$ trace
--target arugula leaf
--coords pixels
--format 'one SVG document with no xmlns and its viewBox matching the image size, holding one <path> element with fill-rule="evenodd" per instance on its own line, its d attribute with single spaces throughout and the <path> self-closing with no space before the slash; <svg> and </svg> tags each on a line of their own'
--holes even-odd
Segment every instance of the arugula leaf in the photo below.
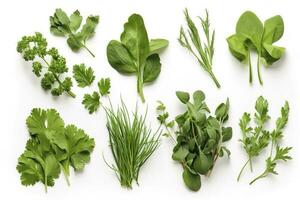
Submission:
<svg viewBox="0 0 300 200">
<path fill-rule="evenodd" d="M 68 68 L 66 65 L 66 59 L 59 54 L 57 48 L 52 48 L 48 49 L 48 44 L 46 40 L 41 33 L 36 32 L 35 35 L 29 36 L 23 36 L 21 40 L 17 43 L 17 51 L 21 54 L 25 61 L 32 61 L 32 70 L 34 74 L 38 77 L 43 76 L 41 80 L 41 87 L 45 90 L 51 90 L 51 94 L 54 96 L 59 96 L 65 92 L 72 97 L 75 98 L 76 95 L 71 91 L 72 83 L 71 78 L 69 77 L 62 78 L 63 75 L 68 72 Z M 45 72 L 42 76 L 42 74 L 45 70 Z"/>
<path fill-rule="evenodd" d="M 82 103 L 84 106 L 89 112 L 91 114 L 97 111 L 100 105 L 100 97 L 98 93 L 96 92 L 91 93 L 93 94 L 85 94 Z"/>
<path fill-rule="evenodd" d="M 260 20 L 254 13 L 250 11 L 245 11 L 240 17 L 237 23 L 236 28 L 236 33 L 227 38 L 228 45 L 231 53 L 235 57 L 242 62 L 249 63 L 249 82 L 252 83 L 252 67 L 250 53 L 251 50 L 255 50 L 258 54 L 257 63 L 257 70 L 259 81 L 262 86 L 263 83 L 260 71 L 260 62 L 262 61 L 265 66 L 271 65 L 282 57 L 284 53 L 285 49 L 281 47 L 274 46 L 273 43 L 279 40 L 282 36 L 284 32 L 284 23 L 282 17 L 278 15 L 270 18 L 266 20 L 263 24 Z"/>
<path fill-rule="evenodd" d="M 110 79 L 108 78 L 102 78 L 98 83 L 99 93 L 100 91 L 101 96 L 104 96 L 110 94 L 110 90 L 109 92 L 111 86 Z"/>
<path fill-rule="evenodd" d="M 85 42 L 95 34 L 95 29 L 99 22 L 99 16 L 92 16 L 87 17 L 85 24 L 82 27 L 80 31 L 77 30 L 81 27 L 82 20 L 82 16 L 81 16 L 79 11 L 77 10 L 72 13 L 70 17 L 68 17 L 66 13 L 61 9 L 60 8 L 55 11 L 54 16 L 50 16 L 50 31 L 55 35 L 60 36 L 64 36 L 68 37 L 67 42 L 69 46 L 73 51 L 77 51 L 81 49 L 82 48 L 86 49 L 94 58 L 96 56 L 88 49 Z"/>
<path fill-rule="evenodd" d="M 95 78 L 93 69 L 90 67 L 87 68 L 84 63 L 79 65 L 74 65 L 73 68 L 73 76 L 75 80 L 76 80 L 79 87 L 83 87 L 90 86 L 93 82 Z"/>
<path fill-rule="evenodd" d="M 145 101 L 143 90 L 143 85 L 146 83 L 150 83 L 157 79 L 160 73 L 161 69 L 161 65 L 159 55 L 156 53 L 167 47 L 169 41 L 162 39 L 155 39 L 149 41 L 147 32 L 144 23 L 143 18 L 137 14 L 133 14 L 128 18 L 128 22 L 124 23 L 124 30 L 120 37 L 120 42 L 115 40 L 110 41 L 107 47 L 107 56 L 109 64 L 117 71 L 120 73 L 129 74 L 135 74 L 137 77 L 137 91 L 143 102 Z"/>
<path fill-rule="evenodd" d="M 178 39 L 179 43 L 184 47 L 188 49 L 197 60 L 202 68 L 208 73 L 213 80 L 217 87 L 219 88 L 221 87 L 219 83 L 212 70 L 212 63 L 214 52 L 214 45 L 215 31 L 213 30 L 211 35 L 209 16 L 208 13 L 207 9 L 205 18 L 203 18 L 199 17 L 199 18 L 201 22 L 201 27 L 205 35 L 206 42 L 201 41 L 201 39 L 197 28 L 194 22 L 191 18 L 189 14 L 187 9 L 185 9 L 184 12 L 185 18 L 188 28 L 186 31 L 182 26 L 180 30 L 180 35 Z M 189 35 L 189 40 L 188 38 Z"/>
</svg>

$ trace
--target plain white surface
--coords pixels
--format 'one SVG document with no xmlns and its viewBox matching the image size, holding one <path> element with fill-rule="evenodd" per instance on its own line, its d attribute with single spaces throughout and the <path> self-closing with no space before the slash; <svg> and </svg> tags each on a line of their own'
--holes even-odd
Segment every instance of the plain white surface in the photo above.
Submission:
<svg viewBox="0 0 300 200">
<path fill-rule="evenodd" d="M 1 175 L 0 188 L 0 199 L 24 199 L 28 200 L 55 199 L 128 199 L 132 200 L 143 199 L 256 199 L 267 199 L 299 198 L 300 173 L 299 148 L 299 112 L 300 108 L 298 86 L 300 82 L 299 77 L 299 20 L 300 16 L 297 1 L 267 0 L 208 0 L 204 1 L 196 0 L 185 1 L 181 0 L 118 0 L 85 0 L 69 1 L 65 0 L 23 1 L 10 0 L 1 3 L 0 9 L 1 23 L 1 89 L 1 135 L 0 146 L 1 158 L 0 171 Z M 121 188 L 115 174 L 103 163 L 102 152 L 111 162 L 108 144 L 108 134 L 105 127 L 105 115 L 102 111 L 90 116 L 81 104 L 83 94 L 97 89 L 95 83 L 91 88 L 81 89 L 74 87 L 74 92 L 78 95 L 75 100 L 64 95 L 54 99 L 50 94 L 43 91 L 40 86 L 40 80 L 33 75 L 30 64 L 25 62 L 16 51 L 16 43 L 22 36 L 31 34 L 37 31 L 43 33 L 51 46 L 57 47 L 66 58 L 70 68 L 76 63 L 85 63 L 93 67 L 98 78 L 110 76 L 112 81 L 111 96 L 114 105 L 118 103 L 121 96 L 132 110 L 138 101 L 142 112 L 149 105 L 148 120 L 154 130 L 157 126 L 155 108 L 157 100 L 162 100 L 167 106 L 172 117 L 183 110 L 175 95 L 175 90 L 186 90 L 191 92 L 200 88 L 206 93 L 208 106 L 213 108 L 227 97 L 230 97 L 230 119 L 228 123 L 234 130 L 233 138 L 227 145 L 233 154 L 230 159 L 219 159 L 210 178 L 203 178 L 201 191 L 192 193 L 185 187 L 181 177 L 182 169 L 180 165 L 171 160 L 173 144 L 169 139 L 163 137 L 160 147 L 143 167 L 140 173 L 140 186 L 135 186 L 131 191 Z M 25 187 L 21 185 L 16 168 L 17 158 L 22 152 L 28 137 L 25 120 L 33 107 L 54 108 L 58 110 L 66 123 L 72 123 L 86 130 L 97 142 L 91 161 L 82 173 L 71 174 L 71 187 L 67 186 L 62 176 L 55 182 L 55 186 L 45 195 L 42 184 L 37 184 L 32 187 Z M 255 99 L 262 94 L 269 100 L 271 116 L 275 119 L 279 114 L 280 107 L 288 100 L 291 108 L 289 123 L 284 133 L 285 137 L 283 143 L 294 147 L 292 151 L 293 160 L 286 164 L 278 164 L 279 176 L 269 176 L 250 187 L 247 183 L 264 168 L 264 155 L 254 163 L 255 170 L 252 175 L 247 169 L 240 182 L 236 183 L 236 177 L 246 157 L 238 140 L 240 136 L 238 121 L 244 111 L 253 111 Z M 170 42 L 169 47 L 161 54 L 162 68 L 161 74 L 155 83 L 144 88 L 147 104 L 142 105 L 136 92 L 136 78 L 121 75 L 110 67 L 106 58 L 106 46 L 111 39 L 118 39 L 129 16 L 135 12 L 142 15 L 150 38 L 167 38 Z M 245 10 L 252 10 L 263 20 L 277 14 L 282 15 L 286 27 L 284 35 L 278 44 L 287 48 L 286 55 L 269 69 L 262 68 L 262 74 L 265 84 L 261 87 L 254 72 L 254 83 L 251 87 L 248 82 L 248 70 L 230 55 L 225 38 L 234 33 L 236 21 Z M 192 16 L 203 15 L 206 7 L 210 13 L 212 27 L 216 28 L 216 50 L 213 69 L 223 88 L 217 89 L 212 81 L 186 49 L 182 48 L 177 41 L 180 25 L 184 23 L 183 10 L 187 6 Z M 97 58 L 92 58 L 85 50 L 73 54 L 67 45 L 65 38 L 56 37 L 50 34 L 48 18 L 59 6 L 69 13 L 78 8 L 84 17 L 90 14 L 100 14 L 100 22 L 94 38 L 88 41 L 87 45 L 95 52 Z"/>
</svg>

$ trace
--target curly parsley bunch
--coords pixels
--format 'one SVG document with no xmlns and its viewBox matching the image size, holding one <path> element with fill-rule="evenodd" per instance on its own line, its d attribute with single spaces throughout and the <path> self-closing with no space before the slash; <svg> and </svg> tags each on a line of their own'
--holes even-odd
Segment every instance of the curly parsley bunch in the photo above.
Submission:
<svg viewBox="0 0 300 200">
<path fill-rule="evenodd" d="M 65 92 L 72 97 L 75 98 L 76 95 L 71 91 L 72 81 L 70 77 L 61 77 L 68 72 L 68 68 L 66 64 L 66 59 L 57 52 L 59 51 L 55 48 L 48 49 L 48 45 L 47 41 L 42 34 L 38 32 L 31 36 L 23 36 L 21 40 L 17 43 L 17 51 L 21 54 L 25 61 L 32 61 L 32 70 L 34 74 L 38 77 L 42 77 L 41 82 L 41 87 L 45 90 L 51 90 L 51 94 L 54 96 L 59 96 Z"/>
</svg>

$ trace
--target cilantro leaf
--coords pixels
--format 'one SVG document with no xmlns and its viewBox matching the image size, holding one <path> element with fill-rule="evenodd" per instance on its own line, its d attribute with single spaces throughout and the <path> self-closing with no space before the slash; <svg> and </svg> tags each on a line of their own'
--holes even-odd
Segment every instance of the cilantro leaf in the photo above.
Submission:
<svg viewBox="0 0 300 200">
<path fill-rule="evenodd" d="M 55 109 L 51 109 L 45 110 L 38 108 L 33 108 L 30 115 L 27 119 L 26 122 L 28 130 L 29 131 L 31 135 L 45 134 L 47 132 L 45 131 L 51 132 L 55 131 L 58 132 L 62 131 L 64 127 L 64 122 L 57 111 Z"/>
<path fill-rule="evenodd" d="M 19 157 L 18 162 L 17 169 L 21 176 L 21 183 L 26 186 L 29 185 L 33 185 L 39 181 L 45 184 L 45 190 L 47 193 L 47 186 L 54 186 L 54 179 L 58 178 L 60 172 L 60 168 L 59 164 L 52 153 L 43 150 L 42 145 L 33 139 L 29 139 L 27 143 L 25 152 Z"/>
<path fill-rule="evenodd" d="M 98 83 L 99 93 L 100 91 L 101 96 L 104 96 L 109 94 L 111 92 L 109 91 L 111 86 L 110 79 L 111 78 L 102 78 Z"/>
<path fill-rule="evenodd" d="M 72 13 L 70 17 L 61 9 L 60 8 L 55 11 L 54 16 L 50 16 L 50 30 L 54 35 L 61 36 L 65 36 L 69 39 L 67 39 L 67 43 L 69 46 L 73 51 L 77 51 L 81 49 L 82 48 L 86 49 L 94 58 L 96 56 L 88 49 L 86 45 L 86 41 L 94 35 L 96 26 L 98 25 L 99 21 L 99 16 L 91 16 L 87 17 L 85 24 L 82 27 L 80 31 L 78 31 L 82 23 L 82 16 L 81 16 L 79 11 L 77 10 Z"/>
<path fill-rule="evenodd" d="M 90 86 L 93 82 L 95 78 L 93 69 L 90 67 L 87 68 L 84 63 L 79 65 L 74 65 L 73 68 L 73 76 L 77 83 L 79 87 L 83 87 Z"/>
<path fill-rule="evenodd" d="M 97 111 L 100 105 L 100 97 L 98 93 L 97 92 L 93 92 L 93 94 L 85 94 L 82 103 L 84 106 L 89 112 L 91 114 Z"/>
<path fill-rule="evenodd" d="M 94 139 L 91 138 L 82 130 L 73 125 L 64 126 L 64 122 L 57 111 L 53 109 L 44 110 L 39 108 L 32 109 L 32 111 L 26 122 L 31 137 L 27 142 L 25 150 L 18 160 L 17 169 L 21 176 L 21 183 L 24 185 L 33 185 L 38 182 L 42 182 L 45 186 L 46 193 L 47 191 L 47 186 L 54 186 L 54 181 L 59 175 L 61 171 L 65 174 L 68 185 L 69 169 L 71 165 L 75 171 L 83 169 L 86 163 L 88 163 L 90 159 L 90 155 L 94 148 L 95 144 Z"/>
</svg>

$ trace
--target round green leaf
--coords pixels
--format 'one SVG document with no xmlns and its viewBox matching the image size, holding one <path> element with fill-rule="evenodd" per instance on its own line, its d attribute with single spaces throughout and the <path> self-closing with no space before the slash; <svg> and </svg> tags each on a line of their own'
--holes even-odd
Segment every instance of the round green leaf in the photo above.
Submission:
<svg viewBox="0 0 300 200">
<path fill-rule="evenodd" d="M 200 175 L 192 173 L 191 173 L 187 167 L 184 168 L 184 169 L 183 176 L 182 174 L 183 178 L 183 179 L 185 183 L 188 188 L 194 191 L 198 191 L 201 187 L 201 179 Z"/>
</svg>

